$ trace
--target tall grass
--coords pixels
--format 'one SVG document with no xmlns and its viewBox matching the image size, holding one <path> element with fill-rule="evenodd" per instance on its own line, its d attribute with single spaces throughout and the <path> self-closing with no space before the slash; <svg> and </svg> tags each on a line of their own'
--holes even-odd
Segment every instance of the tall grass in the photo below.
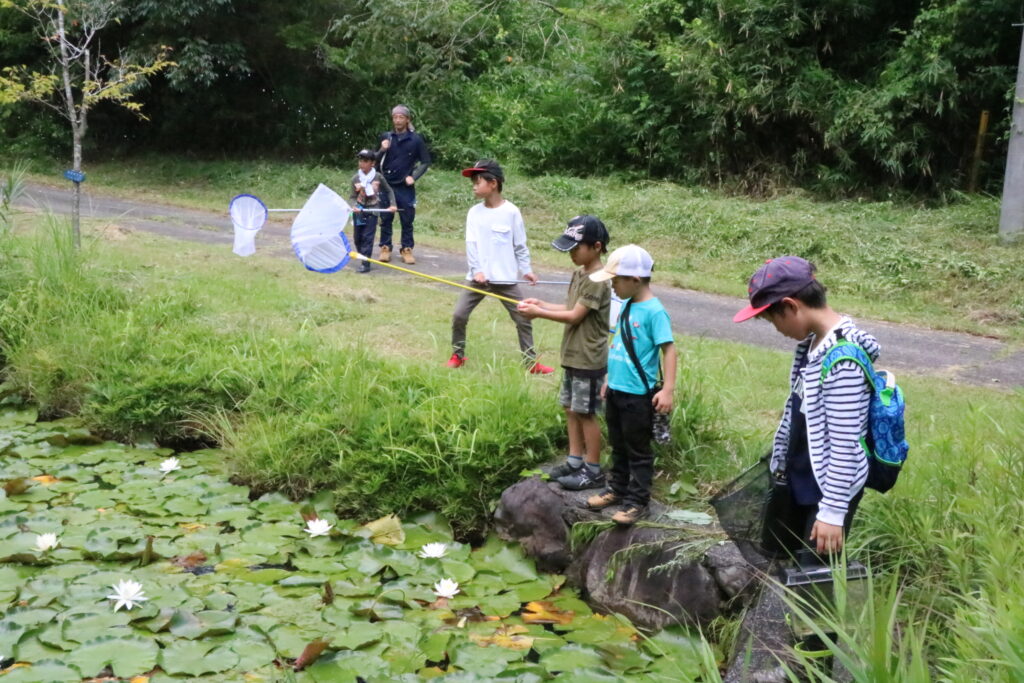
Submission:
<svg viewBox="0 0 1024 683">
<path fill-rule="evenodd" d="M 50 218 L 32 233 L 0 245 L 9 268 L 0 273 L 0 348 L 6 361 L 5 379 L 51 415 L 81 414 L 92 427 L 121 440 L 155 439 L 174 445 L 220 444 L 228 450 L 238 475 L 258 490 L 281 490 L 299 497 L 324 489 L 335 491 L 340 513 L 360 518 L 430 509 L 440 511 L 467 534 L 485 526 L 498 495 L 524 471 L 565 452 L 565 427 L 554 380 L 527 375 L 512 349 L 514 337 L 500 307 L 482 307 L 473 322 L 471 364 L 456 373 L 442 367 L 444 333 L 450 320 L 447 307 L 434 306 L 437 289 L 412 285 L 396 289 L 393 280 L 369 281 L 347 273 L 328 279 L 288 267 L 278 259 L 208 262 L 210 247 L 195 246 L 195 259 L 166 251 L 166 243 L 113 249 L 111 244 L 87 240 L 82 252 L 74 249 L 66 225 Z M 698 367 L 684 367 L 680 402 L 674 425 L 677 443 L 663 454 L 664 465 L 673 471 L 706 454 L 710 441 L 721 438 L 715 406 L 705 395 Z"/>
</svg>

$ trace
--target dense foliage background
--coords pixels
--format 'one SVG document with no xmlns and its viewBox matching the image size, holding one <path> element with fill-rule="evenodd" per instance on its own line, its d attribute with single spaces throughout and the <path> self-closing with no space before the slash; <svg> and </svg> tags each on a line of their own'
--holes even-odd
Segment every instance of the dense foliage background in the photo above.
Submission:
<svg viewBox="0 0 1024 683">
<path fill-rule="evenodd" d="M 388 125 L 387 111 L 394 102 L 408 102 L 440 161 L 454 166 L 486 153 L 533 171 L 556 170 L 581 174 L 625 170 L 768 193 L 778 182 L 842 193 L 896 187 L 929 194 L 962 187 L 982 109 L 993 113 L 984 180 L 998 188 L 1020 38 L 1021 0 L 492 0 L 309 0 L 299 3 L 229 0 L 117 0 L 126 6 L 123 20 L 104 36 L 104 51 L 140 51 L 170 44 L 177 64 L 139 96 L 151 121 L 141 122 L 112 108 L 99 110 L 91 134 L 92 146 L 120 150 L 187 150 L 208 155 L 275 154 L 334 161 L 369 143 Z M 67 140 L 57 121 L 24 106 L 0 110 L 0 135 L 9 149 L 60 154 Z M 0 10 L 0 66 L 37 62 L 43 52 L 26 19 L 12 8 Z"/>
</svg>

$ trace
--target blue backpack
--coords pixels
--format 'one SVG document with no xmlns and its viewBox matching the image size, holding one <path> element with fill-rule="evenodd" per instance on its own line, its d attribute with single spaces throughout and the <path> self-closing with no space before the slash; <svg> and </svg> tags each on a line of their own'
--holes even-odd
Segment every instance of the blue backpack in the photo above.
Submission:
<svg viewBox="0 0 1024 683">
<path fill-rule="evenodd" d="M 822 363 L 821 378 L 822 383 L 835 363 L 841 360 L 852 360 L 862 369 L 871 388 L 866 442 L 862 437 L 861 443 L 868 458 L 868 474 L 866 486 L 884 493 L 894 486 L 908 454 L 909 446 L 905 438 L 904 410 L 905 406 L 903 391 L 895 384 L 895 376 L 887 371 L 876 372 L 868 354 L 861 346 L 845 340 L 841 340 L 828 351 Z"/>
</svg>

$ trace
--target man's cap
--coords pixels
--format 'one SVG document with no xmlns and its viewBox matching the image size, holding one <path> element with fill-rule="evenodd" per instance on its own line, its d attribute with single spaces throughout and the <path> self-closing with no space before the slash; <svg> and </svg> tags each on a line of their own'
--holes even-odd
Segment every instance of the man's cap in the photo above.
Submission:
<svg viewBox="0 0 1024 683">
<path fill-rule="evenodd" d="M 364 159 L 375 160 L 376 156 L 375 152 L 369 149 L 364 148 L 360 150 L 356 155 L 358 159 Z"/>
<path fill-rule="evenodd" d="M 489 159 L 480 159 L 473 166 L 462 170 L 462 176 L 469 178 L 478 173 L 488 173 L 494 176 L 499 180 L 504 181 L 504 174 L 502 168 L 496 161 Z"/>
<path fill-rule="evenodd" d="M 606 247 L 610 238 L 608 232 L 602 221 L 593 215 L 581 215 L 570 219 L 562 235 L 557 238 L 551 243 L 554 248 L 564 252 L 572 251 L 579 243 L 593 244 L 600 241 Z"/>
<path fill-rule="evenodd" d="M 603 269 L 589 276 L 592 281 L 597 282 L 607 281 L 616 276 L 641 277 L 650 277 L 654 266 L 653 258 L 645 249 L 633 244 L 629 244 L 614 250 L 610 255 Z"/>
<path fill-rule="evenodd" d="M 778 301 L 796 294 L 809 284 L 815 280 L 813 264 L 800 257 L 794 256 L 783 256 L 768 260 L 752 276 L 748 284 L 749 305 L 737 313 L 733 318 L 733 322 L 742 322 L 756 316 Z"/>
</svg>

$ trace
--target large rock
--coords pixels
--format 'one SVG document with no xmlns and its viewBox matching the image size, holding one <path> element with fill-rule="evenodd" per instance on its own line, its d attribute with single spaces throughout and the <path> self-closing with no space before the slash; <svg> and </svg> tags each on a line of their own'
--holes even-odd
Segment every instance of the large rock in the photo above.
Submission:
<svg viewBox="0 0 1024 683">
<path fill-rule="evenodd" d="M 498 533 L 506 540 L 519 542 L 545 571 L 565 572 L 570 582 L 579 588 L 596 609 L 627 615 L 637 626 L 654 631 L 675 623 L 706 624 L 724 612 L 733 600 L 748 597 L 755 586 L 754 571 L 730 541 L 707 538 L 712 527 L 683 525 L 665 516 L 669 509 L 653 501 L 648 519 L 658 526 L 610 527 L 574 552 L 570 543 L 570 529 L 576 523 L 608 520 L 616 508 L 596 512 L 585 509 L 582 502 L 595 491 L 571 492 L 537 477 L 522 480 L 504 491 L 495 518 Z M 697 556 L 682 562 L 677 555 L 681 548 L 697 548 Z"/>
</svg>

